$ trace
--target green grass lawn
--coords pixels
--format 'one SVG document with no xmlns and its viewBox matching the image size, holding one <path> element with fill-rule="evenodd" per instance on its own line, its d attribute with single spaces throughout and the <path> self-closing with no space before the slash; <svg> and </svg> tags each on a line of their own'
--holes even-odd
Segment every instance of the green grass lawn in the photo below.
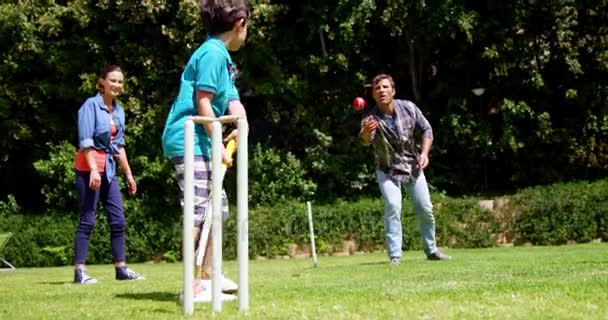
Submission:
<svg viewBox="0 0 608 320">
<path fill-rule="evenodd" d="M 319 267 L 313 269 L 311 259 L 250 261 L 250 311 L 246 314 L 239 313 L 237 302 L 224 303 L 222 312 L 214 318 L 289 319 L 608 319 L 608 244 L 586 244 L 555 247 L 527 247 L 455 250 L 446 250 L 455 259 L 445 262 L 432 262 L 424 260 L 421 251 L 406 252 L 400 266 L 390 266 L 384 254 L 369 254 L 344 257 L 319 257 Z M 0 319 L 183 319 L 182 309 L 177 300 L 181 286 L 182 264 L 139 264 L 130 266 L 147 277 L 145 281 L 119 282 L 113 279 L 114 271 L 111 265 L 88 265 L 88 273 L 98 279 L 100 283 L 90 286 L 79 286 L 71 283 L 73 273 L 71 267 L 19 269 L 0 273 Z M 211 316 L 211 306 L 207 304 L 196 304 L 194 317 L 199 319 Z M 229 277 L 236 281 L 236 261 L 226 261 L 224 265 Z"/>
</svg>

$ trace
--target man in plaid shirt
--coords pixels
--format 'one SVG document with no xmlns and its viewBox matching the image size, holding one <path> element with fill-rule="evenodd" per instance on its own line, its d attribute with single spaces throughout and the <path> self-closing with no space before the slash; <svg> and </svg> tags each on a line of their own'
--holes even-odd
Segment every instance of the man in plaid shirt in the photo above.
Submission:
<svg viewBox="0 0 608 320">
<path fill-rule="evenodd" d="M 430 194 L 423 170 L 429 165 L 428 155 L 433 141 L 433 134 L 431 126 L 418 107 L 411 101 L 394 99 L 395 93 L 394 81 L 390 75 L 380 74 L 373 79 L 372 84 L 373 95 L 376 105 L 363 119 L 359 136 L 366 145 L 372 144 L 374 148 L 377 168 L 376 173 L 380 190 L 385 200 L 385 234 L 387 245 L 387 249 L 391 264 L 398 265 L 402 254 L 402 229 L 401 218 L 402 198 L 401 189 L 404 188 L 412 201 L 413 210 L 417 220 L 426 256 L 430 260 L 449 260 L 449 257 L 437 249 L 435 238 L 435 222 Z M 418 152 L 414 138 L 414 132 L 417 127 L 422 133 L 421 153 Z"/>
</svg>

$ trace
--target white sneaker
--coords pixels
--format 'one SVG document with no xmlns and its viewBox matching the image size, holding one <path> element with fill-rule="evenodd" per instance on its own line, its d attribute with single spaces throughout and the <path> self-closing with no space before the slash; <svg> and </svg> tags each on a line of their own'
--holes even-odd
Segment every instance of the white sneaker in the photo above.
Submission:
<svg viewBox="0 0 608 320">
<path fill-rule="evenodd" d="M 221 281 L 222 287 L 222 292 L 227 293 L 233 294 L 237 292 L 238 291 L 238 287 L 237 283 L 226 277 L 224 276 L 226 275 L 222 275 L 222 283 Z"/>
<path fill-rule="evenodd" d="M 238 286 L 235 282 L 228 278 L 223 275 L 222 274 L 221 283 L 221 289 L 223 293 L 233 294 L 237 292 L 238 290 Z M 204 279 L 206 280 L 201 280 L 201 285 L 204 287 L 212 288 L 212 280 L 208 279 Z"/>
<path fill-rule="evenodd" d="M 207 289 L 203 290 L 197 294 L 194 295 L 194 303 L 208 303 L 212 301 L 212 291 L 210 287 Z M 233 301 L 237 299 L 238 298 L 234 295 L 229 294 L 221 293 L 221 301 Z"/>
<path fill-rule="evenodd" d="M 193 301 L 195 303 L 210 303 L 212 300 L 212 291 L 210 286 L 206 287 L 204 286 L 202 291 L 196 294 L 194 294 Z M 222 293 L 220 297 L 222 301 L 233 301 L 237 299 L 236 295 L 226 294 Z M 183 291 L 181 291 L 179 297 L 180 303 L 183 303 Z"/>
</svg>

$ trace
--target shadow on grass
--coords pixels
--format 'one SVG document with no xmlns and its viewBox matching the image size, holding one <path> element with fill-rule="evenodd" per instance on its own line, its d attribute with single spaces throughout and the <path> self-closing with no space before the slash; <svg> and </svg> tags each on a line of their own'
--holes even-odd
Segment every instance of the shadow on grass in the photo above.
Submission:
<svg viewBox="0 0 608 320">
<path fill-rule="evenodd" d="M 389 262 L 387 261 L 376 261 L 374 262 L 367 262 L 359 263 L 356 265 L 365 266 L 384 265 L 389 265 Z"/>
<path fill-rule="evenodd" d="M 156 313 L 171 314 L 171 315 L 175 314 L 175 312 L 174 310 L 160 309 L 162 308 L 146 309 L 148 308 L 140 310 L 143 312 L 147 312 L 152 311 Z"/>
<path fill-rule="evenodd" d="M 344 269 L 349 269 L 358 266 L 389 266 L 390 264 L 388 260 L 383 260 L 381 261 L 354 262 L 346 264 L 331 264 L 329 265 L 325 264 L 321 264 L 318 268 L 310 268 L 300 273 L 292 274 L 292 277 L 298 277 L 302 274 L 309 273 L 319 272 L 318 270 Z"/>
<path fill-rule="evenodd" d="M 61 285 L 72 284 L 75 282 L 71 281 L 46 281 L 42 282 L 38 282 L 38 284 L 47 285 Z"/>
<path fill-rule="evenodd" d="M 134 293 L 116 294 L 116 298 L 130 299 L 135 300 L 142 300 L 165 301 L 177 301 L 178 297 L 176 293 L 172 292 L 150 292 L 146 293 Z"/>
</svg>

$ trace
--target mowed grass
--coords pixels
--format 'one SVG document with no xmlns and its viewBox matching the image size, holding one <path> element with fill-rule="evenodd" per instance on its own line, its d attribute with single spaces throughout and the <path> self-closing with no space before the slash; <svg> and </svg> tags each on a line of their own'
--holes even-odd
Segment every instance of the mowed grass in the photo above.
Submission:
<svg viewBox="0 0 608 320">
<path fill-rule="evenodd" d="M 212 314 L 210 304 L 196 304 L 194 318 L 249 319 L 608 319 L 608 244 L 586 244 L 554 247 L 528 247 L 446 250 L 455 259 L 445 262 L 427 262 L 420 251 L 406 252 L 400 266 L 389 266 L 385 254 L 379 253 L 340 257 L 319 257 L 319 267 L 313 269 L 311 259 L 250 261 L 250 309 L 248 313 L 240 313 L 236 302 L 224 303 L 222 313 Z M 45 268 L 20 268 L 16 271 L 0 272 L 0 319 L 187 319 L 177 301 L 182 279 L 182 264 L 132 264 L 132 268 L 145 275 L 147 280 L 134 282 L 119 282 L 114 280 L 114 271 L 111 265 L 88 265 L 88 272 L 99 280 L 98 285 L 80 286 L 71 283 L 73 273 L 71 267 Z M 225 261 L 224 268 L 235 281 L 238 273 L 235 261 Z"/>
</svg>

